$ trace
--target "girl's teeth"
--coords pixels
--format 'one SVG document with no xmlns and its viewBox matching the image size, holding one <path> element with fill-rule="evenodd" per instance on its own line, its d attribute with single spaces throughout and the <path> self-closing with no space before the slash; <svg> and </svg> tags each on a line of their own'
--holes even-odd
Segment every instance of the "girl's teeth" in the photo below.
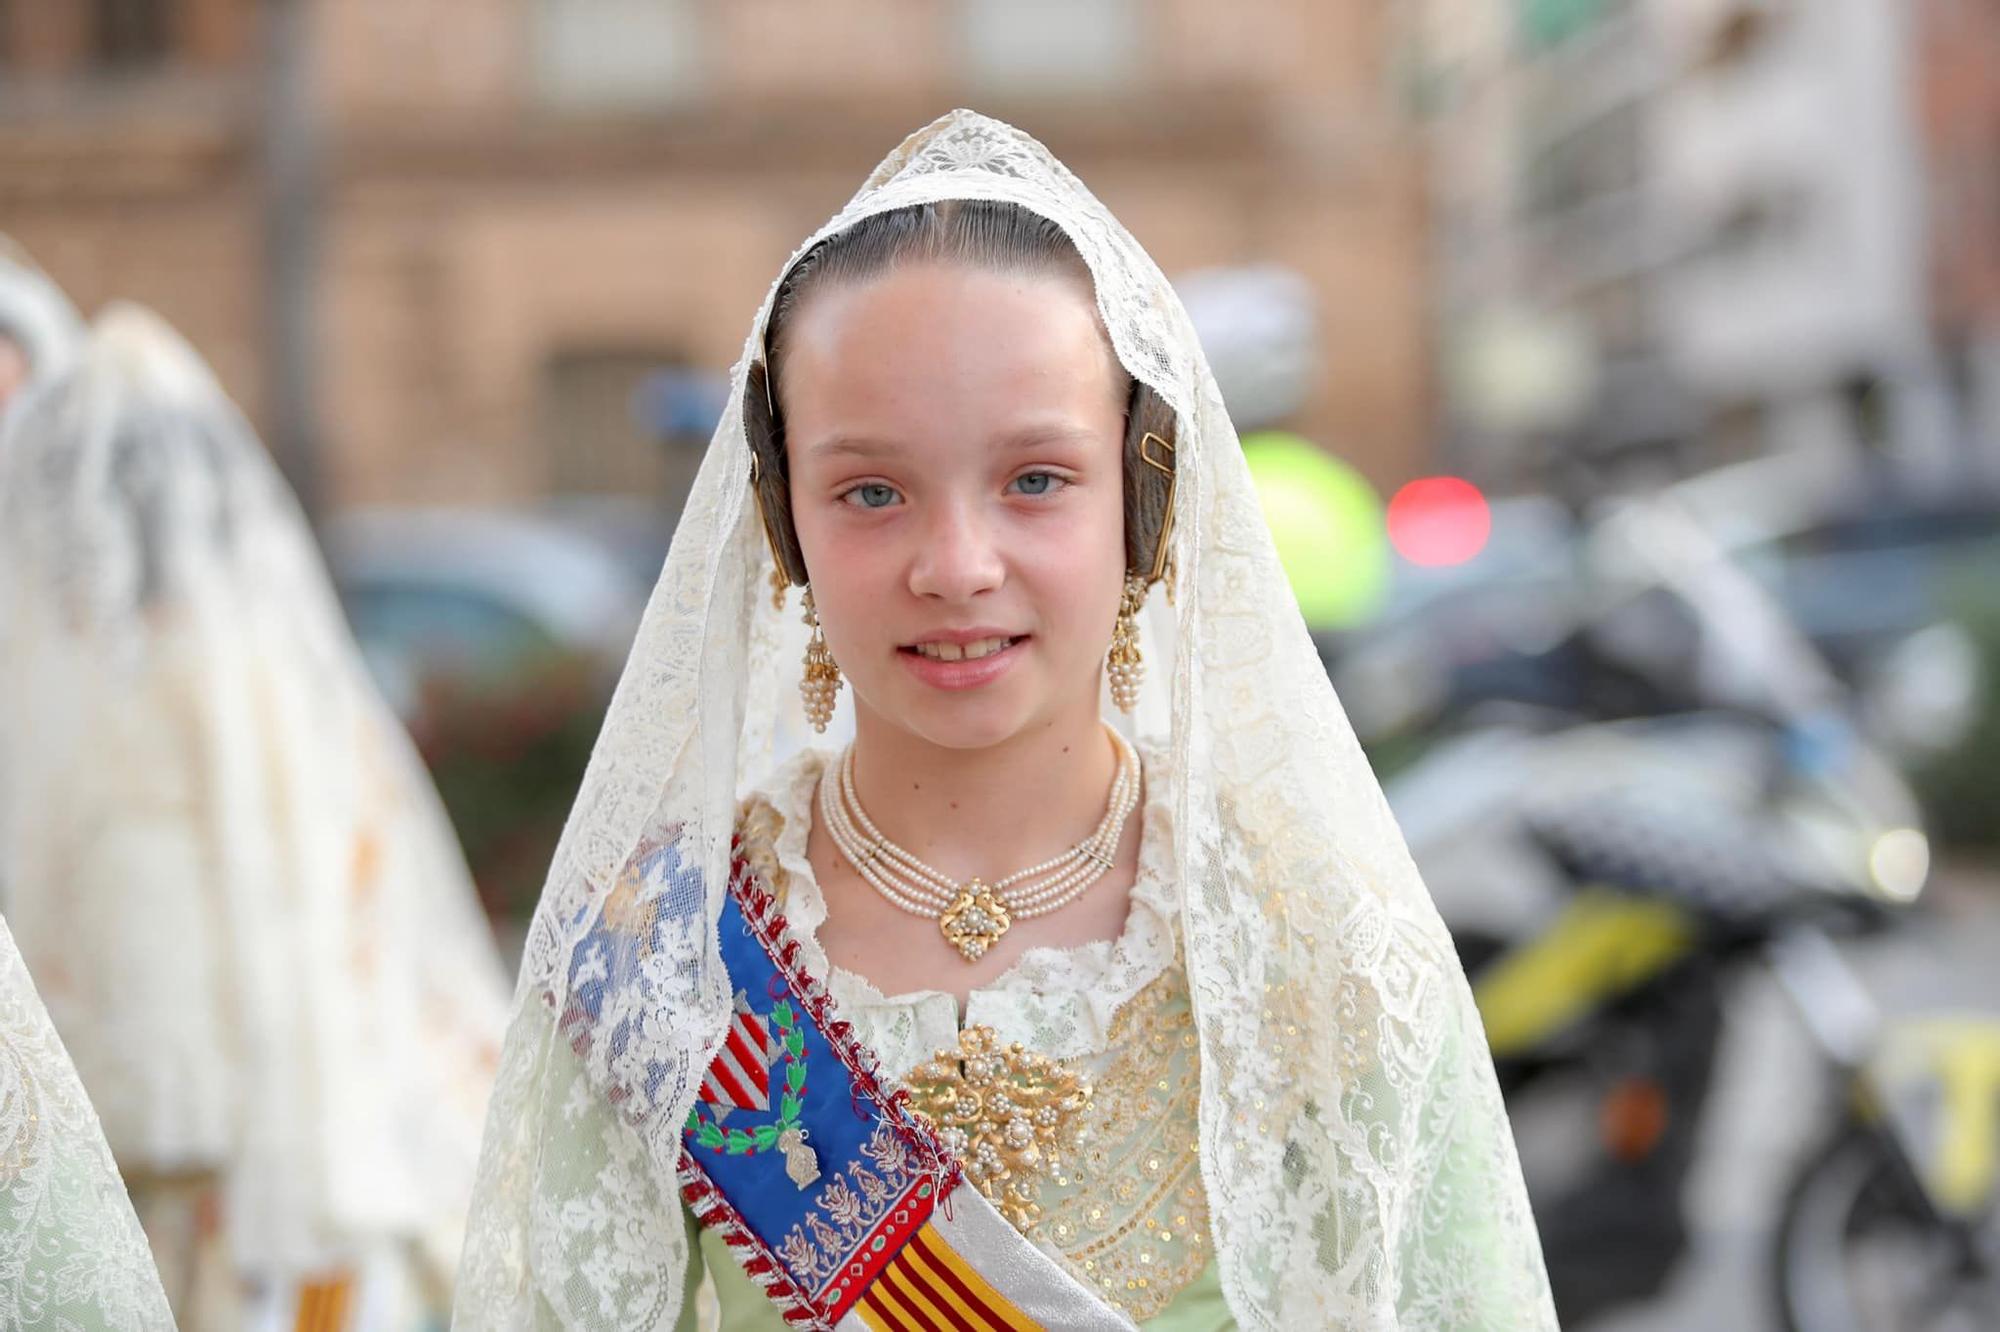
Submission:
<svg viewBox="0 0 2000 1332">
<path fill-rule="evenodd" d="M 978 659 L 1005 648 L 1013 640 L 1003 637 L 985 639 L 962 645 L 941 642 L 920 644 L 918 650 L 921 654 L 934 660 L 951 661 Z"/>
</svg>

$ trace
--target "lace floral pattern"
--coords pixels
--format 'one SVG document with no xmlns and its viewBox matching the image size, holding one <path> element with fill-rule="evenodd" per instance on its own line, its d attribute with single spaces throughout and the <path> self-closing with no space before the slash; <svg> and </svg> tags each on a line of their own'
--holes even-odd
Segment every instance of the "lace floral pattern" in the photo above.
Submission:
<svg viewBox="0 0 2000 1332">
<path fill-rule="evenodd" d="M 173 1321 L 149 1250 L 93 1110 L 44 1011 L 4 922 L 0 922 L 0 1325 L 12 1329 L 173 1329 Z"/>
<path fill-rule="evenodd" d="M 1176 415 L 1175 602 L 1153 597 L 1141 619 L 1150 670 L 1134 730 L 1160 757 L 1150 770 L 1171 829 L 1159 882 L 1172 886 L 1199 1051 L 1199 1154 L 1220 1278 L 1230 1311 L 1245 1328 L 1554 1328 L 1538 1241 L 1482 1031 L 1457 959 L 1297 612 L 1231 424 L 1179 300 L 1152 260 L 1094 196 L 1030 136 L 963 110 L 912 134 L 800 251 L 868 214 L 950 198 L 1013 201 L 1056 222 L 1089 265 L 1103 322 L 1123 367 L 1155 389 Z M 747 333 L 731 396 L 686 507 L 554 864 L 527 944 L 513 1041 L 528 1048 L 502 1070 L 461 1279 L 461 1320 L 480 1329 L 524 1326 L 528 1290 L 587 1280 L 597 1255 L 590 1245 L 529 1257 L 525 1240 L 553 1204 L 541 1125 L 502 1117 L 533 1112 L 575 948 L 587 938 L 633 848 L 661 825 L 678 824 L 701 869 L 705 894 L 660 885 L 642 905 L 677 922 L 667 966 L 685 1001 L 633 1028 L 651 1052 L 653 1124 L 641 1124 L 651 1177 L 671 1179 L 674 1146 L 657 1121 L 679 1124 L 723 1031 L 730 997 L 713 938 L 738 803 L 806 733 L 793 686 L 805 630 L 769 597 L 769 557 L 753 510 L 740 400 L 773 297 L 769 294 Z M 1023 1041 L 1054 1055 L 1085 1031 L 1102 1041 L 1115 1014 L 1010 995 L 965 1018 L 1014 1022 Z M 930 1052 L 915 1022 L 871 1030 L 891 1071 Z M 683 1241 L 670 1237 L 660 1260 L 668 1309 L 680 1308 Z M 1068 989 L 1022 965 L 1022 991 L 1075 994 Z M 587 1318 L 564 1327 L 617 1327 Z"/>
</svg>

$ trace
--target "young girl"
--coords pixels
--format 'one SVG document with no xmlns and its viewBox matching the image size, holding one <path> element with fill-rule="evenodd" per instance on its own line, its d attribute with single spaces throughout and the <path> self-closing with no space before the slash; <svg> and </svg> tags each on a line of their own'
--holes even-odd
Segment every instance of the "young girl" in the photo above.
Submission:
<svg viewBox="0 0 2000 1332">
<path fill-rule="evenodd" d="M 694 1327 L 697 1291 L 712 1288 L 724 1328 L 1554 1327 L 1537 1241 L 1477 1018 L 1454 957 L 1293 605 L 1221 402 L 1172 289 L 1133 239 L 1038 143 L 992 120 L 959 111 L 907 140 L 784 269 L 750 335 L 737 389 L 691 497 L 532 928 L 460 1272 L 459 1327 Z M 851 720 L 851 743 L 791 754 L 802 729 Z"/>
</svg>

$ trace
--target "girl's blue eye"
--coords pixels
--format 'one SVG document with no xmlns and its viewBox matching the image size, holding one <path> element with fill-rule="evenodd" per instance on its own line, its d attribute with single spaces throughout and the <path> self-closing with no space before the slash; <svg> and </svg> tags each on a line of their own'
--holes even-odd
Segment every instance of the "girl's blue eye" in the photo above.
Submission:
<svg viewBox="0 0 2000 1332">
<path fill-rule="evenodd" d="M 890 486 L 883 483 L 865 483 L 847 492 L 846 498 L 860 507 L 871 509 L 877 509 L 887 507 L 895 501 L 898 493 Z"/>
<path fill-rule="evenodd" d="M 1061 484 L 1061 478 L 1047 472 L 1032 472 L 1017 478 L 1014 484 L 1022 494 L 1032 496 L 1042 496 L 1050 493 Z"/>
</svg>

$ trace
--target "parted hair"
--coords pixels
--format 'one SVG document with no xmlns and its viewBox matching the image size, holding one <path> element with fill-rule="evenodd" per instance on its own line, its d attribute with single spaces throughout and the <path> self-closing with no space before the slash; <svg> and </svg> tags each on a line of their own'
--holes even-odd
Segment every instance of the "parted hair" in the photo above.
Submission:
<svg viewBox="0 0 2000 1332">
<path fill-rule="evenodd" d="M 1058 225 L 1019 205 L 1007 202 L 947 200 L 876 213 L 812 246 L 786 273 L 776 295 L 765 335 L 763 360 L 752 363 L 744 389 L 743 420 L 755 463 L 758 498 L 781 569 L 791 583 L 803 585 L 809 580 L 791 512 L 782 394 L 766 389 L 782 387 L 788 319 L 813 291 L 872 278 L 906 262 L 952 263 L 1000 272 L 1075 276 L 1090 288 L 1089 267 Z M 1176 423 L 1173 411 L 1149 385 L 1132 378 L 1127 393 L 1123 478 L 1127 570 L 1142 577 L 1150 575 L 1168 515 L 1171 475 L 1145 460 L 1142 443 L 1149 432 L 1170 446 L 1152 456 L 1172 466 Z"/>
</svg>

